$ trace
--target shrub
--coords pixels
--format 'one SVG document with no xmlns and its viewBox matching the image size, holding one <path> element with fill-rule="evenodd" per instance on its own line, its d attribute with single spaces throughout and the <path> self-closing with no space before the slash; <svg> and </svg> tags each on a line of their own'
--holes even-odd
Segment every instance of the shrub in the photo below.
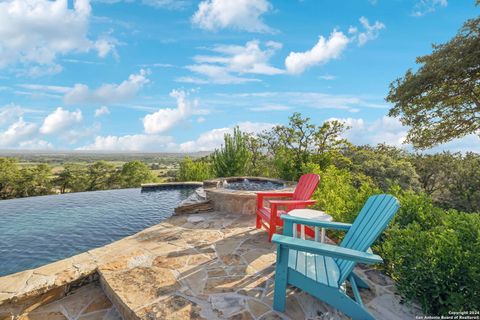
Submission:
<svg viewBox="0 0 480 320">
<path fill-rule="evenodd" d="M 384 257 L 386 271 L 396 282 L 396 287 L 399 293 L 408 301 L 418 301 L 422 307 L 425 313 L 439 315 L 453 311 L 480 310 L 480 251 L 480 215 L 464 213 L 453 210 L 446 211 L 434 206 L 431 199 L 424 195 L 419 195 L 408 191 L 403 193 L 396 190 L 397 196 L 401 203 L 401 207 L 389 229 L 382 236 L 374 248 Z"/>
<path fill-rule="evenodd" d="M 246 173 L 251 156 L 250 152 L 247 145 L 248 136 L 240 131 L 237 126 L 234 130 L 233 135 L 227 134 L 224 135 L 224 143 L 220 149 L 215 150 L 212 156 L 213 164 L 213 170 L 216 176 L 222 177 L 242 175 Z"/>
<path fill-rule="evenodd" d="M 314 198 L 317 202 L 316 207 L 324 211 L 333 216 L 334 220 L 344 222 L 352 222 L 368 197 L 373 194 L 378 193 L 378 189 L 374 185 L 370 178 L 363 175 L 353 175 L 350 171 L 343 169 L 339 169 L 332 165 L 317 173 L 321 175 L 319 186 L 314 194 Z M 309 165 L 311 169 L 315 169 Z"/>
<path fill-rule="evenodd" d="M 126 163 L 122 166 L 122 169 L 120 173 L 121 187 L 139 187 L 142 183 L 151 182 L 155 182 L 156 178 L 153 174 L 148 166 L 144 163 L 138 160 L 134 160 Z"/>
<path fill-rule="evenodd" d="M 180 167 L 176 177 L 177 181 L 203 181 L 209 179 L 213 177 L 212 167 L 210 163 L 202 160 L 193 161 L 191 158 L 187 157 L 180 163 Z"/>
</svg>

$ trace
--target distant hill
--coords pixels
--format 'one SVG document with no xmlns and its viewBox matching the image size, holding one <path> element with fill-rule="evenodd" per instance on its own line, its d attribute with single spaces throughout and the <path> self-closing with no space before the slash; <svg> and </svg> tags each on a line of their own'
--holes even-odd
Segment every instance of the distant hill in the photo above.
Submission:
<svg viewBox="0 0 480 320">
<path fill-rule="evenodd" d="M 0 157 L 13 157 L 18 159 L 22 162 L 58 163 L 73 162 L 91 162 L 100 160 L 111 161 L 123 161 L 140 160 L 149 163 L 161 163 L 176 162 L 180 159 L 186 156 L 193 158 L 200 158 L 208 155 L 212 152 L 177 153 L 145 152 L 122 152 L 100 151 L 43 151 L 17 150 L 0 150 Z"/>
</svg>

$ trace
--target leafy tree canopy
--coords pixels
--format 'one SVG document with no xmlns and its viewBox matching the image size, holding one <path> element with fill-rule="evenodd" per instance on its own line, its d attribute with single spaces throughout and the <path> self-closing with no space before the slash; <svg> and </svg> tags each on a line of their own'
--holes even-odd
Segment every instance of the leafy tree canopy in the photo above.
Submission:
<svg viewBox="0 0 480 320">
<path fill-rule="evenodd" d="M 415 148 L 424 149 L 472 133 L 480 134 L 480 17 L 467 20 L 456 36 L 445 44 L 433 45 L 433 52 L 429 55 L 418 57 L 416 62 L 422 66 L 416 71 L 408 70 L 404 76 L 391 83 L 389 95 L 385 99 L 395 105 L 389 112 L 390 116 L 399 117 L 402 123 L 410 127 L 407 137 L 407 141 L 413 144 Z"/>
</svg>

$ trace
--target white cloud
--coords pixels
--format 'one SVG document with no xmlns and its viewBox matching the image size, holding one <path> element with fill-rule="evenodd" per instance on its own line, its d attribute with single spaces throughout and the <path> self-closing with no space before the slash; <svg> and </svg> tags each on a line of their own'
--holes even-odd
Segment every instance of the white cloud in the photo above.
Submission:
<svg viewBox="0 0 480 320">
<path fill-rule="evenodd" d="M 195 140 L 188 141 L 180 144 L 179 148 L 181 152 L 211 151 L 212 151 L 216 148 L 220 147 L 223 142 L 224 135 L 227 133 L 233 133 L 233 127 L 227 127 L 215 129 L 203 133 Z M 241 131 L 254 134 L 262 132 L 262 131 L 271 129 L 275 124 L 271 123 L 253 122 L 242 122 L 237 124 Z"/>
<path fill-rule="evenodd" d="M 46 0 L 9 0 L 0 2 L 0 68 L 12 64 L 19 63 L 27 65 L 32 63 L 44 65 L 48 73 L 57 72 L 59 67 L 55 64 L 56 56 L 79 52 L 87 52 L 96 48 L 96 42 L 87 38 L 89 20 L 91 16 L 91 8 L 89 0 L 74 0 L 73 8 L 69 8 L 67 0 L 52 1 Z M 104 56 L 113 49 L 112 45 L 109 49 L 103 46 L 99 54 Z M 34 74 L 45 73 L 45 70 L 35 68 L 28 71 Z"/>
<path fill-rule="evenodd" d="M 66 93 L 64 97 L 65 103 L 70 104 L 89 103 L 94 104 L 98 103 L 105 104 L 117 103 L 127 101 L 133 98 L 143 86 L 149 82 L 147 70 L 141 69 L 138 74 L 131 74 L 128 79 L 119 84 L 104 84 L 97 89 L 91 90 L 86 84 L 77 84 Z"/>
<path fill-rule="evenodd" d="M 9 122 L 14 119 L 16 119 L 20 117 L 25 113 L 25 109 L 17 105 L 13 104 L 9 104 L 0 108 L 0 126 L 1 126 Z"/>
<path fill-rule="evenodd" d="M 19 84 L 18 87 L 34 91 L 40 91 L 52 93 L 56 93 L 63 94 L 68 93 L 71 89 L 70 87 L 62 86 L 47 85 L 29 84 Z"/>
<path fill-rule="evenodd" d="M 0 133 L 0 147 L 14 147 L 20 142 L 25 139 L 30 139 L 37 131 L 37 126 L 33 123 L 25 122 L 21 116 L 19 119 L 8 127 L 6 131 Z"/>
<path fill-rule="evenodd" d="M 294 109 L 306 108 L 344 110 L 350 112 L 357 112 L 361 109 L 367 108 L 376 109 L 388 109 L 388 105 L 384 103 L 383 97 L 375 97 L 358 95 L 340 94 L 331 94 L 319 92 L 303 91 L 268 91 L 264 92 L 245 93 L 225 94 L 218 94 L 211 100 L 207 99 L 203 101 L 212 107 L 221 106 L 228 104 L 233 107 L 251 109 L 252 105 L 260 108 L 263 106 L 288 106 Z"/>
<path fill-rule="evenodd" d="M 338 58 L 349 43 L 349 38 L 342 32 L 334 30 L 330 35 L 328 40 L 321 35 L 316 45 L 310 50 L 303 52 L 290 52 L 290 53 L 285 60 L 285 65 L 288 72 L 294 74 L 299 74 L 304 72 L 308 68 L 315 65 L 323 64 L 333 59 Z"/>
<path fill-rule="evenodd" d="M 19 150 L 20 149 L 27 150 L 43 150 L 54 149 L 53 144 L 45 140 L 37 139 L 33 139 L 31 140 L 21 141 L 18 145 Z"/>
<path fill-rule="evenodd" d="M 418 0 L 415 5 L 413 9 L 412 16 L 420 17 L 433 12 L 439 7 L 445 7 L 449 4 L 447 0 Z"/>
<path fill-rule="evenodd" d="M 368 19 L 362 16 L 359 20 L 364 30 L 363 32 L 358 32 L 358 28 L 350 27 L 349 33 L 354 35 L 351 40 L 357 40 L 359 46 L 363 46 L 367 42 L 374 39 L 378 38 L 380 31 L 386 27 L 382 22 L 377 21 L 372 25 L 370 25 Z"/>
<path fill-rule="evenodd" d="M 264 105 L 262 106 L 249 108 L 250 111 L 257 112 L 276 111 L 282 111 L 291 110 L 292 108 L 288 106 L 282 105 Z"/>
<path fill-rule="evenodd" d="M 332 118 L 328 120 L 339 120 L 351 128 L 344 135 L 348 140 L 355 144 L 360 145 L 366 144 L 375 145 L 382 143 L 399 147 L 404 146 L 403 144 L 406 138 L 408 128 L 403 126 L 398 119 L 384 116 L 382 118 L 371 121 L 367 121 L 361 118 L 346 118 L 342 119 Z"/>
<path fill-rule="evenodd" d="M 110 110 L 105 106 L 103 106 L 95 110 L 95 117 L 99 117 L 103 115 L 107 115 L 110 114 Z"/>
<path fill-rule="evenodd" d="M 480 153 L 480 132 L 477 134 L 471 134 L 461 138 L 450 141 L 425 151 L 425 153 L 434 153 L 446 151 L 457 152 L 463 152 L 461 153 L 469 152 L 473 152 Z"/>
<path fill-rule="evenodd" d="M 108 36 L 103 36 L 97 40 L 93 43 L 93 47 L 98 51 L 98 56 L 102 58 L 106 57 L 108 54 L 112 53 L 113 56 L 117 59 L 118 59 L 118 53 L 116 49 L 116 47 L 119 43 L 115 38 Z"/>
<path fill-rule="evenodd" d="M 251 32 L 273 32 L 273 30 L 263 22 L 262 15 L 273 9 L 272 5 L 266 0 L 204 0 L 199 4 L 198 9 L 192 17 L 192 22 L 200 28 L 208 30 L 216 30 L 224 28 L 229 28 Z"/>
<path fill-rule="evenodd" d="M 25 77 L 36 78 L 44 76 L 53 75 L 57 74 L 63 71 L 63 67 L 61 65 L 53 63 L 54 64 L 42 65 L 36 65 L 28 67 L 24 69 L 20 69 L 15 73 L 19 77 Z"/>
<path fill-rule="evenodd" d="M 182 82 L 227 84 L 238 83 L 242 83 L 254 81 L 258 81 L 258 79 L 244 77 L 243 74 L 268 75 L 284 74 L 284 71 L 274 67 L 269 64 L 269 60 L 276 51 L 282 47 L 282 44 L 274 41 L 267 41 L 264 45 L 264 49 L 261 48 L 260 41 L 256 40 L 248 41 L 244 46 L 238 45 L 218 45 L 210 49 L 219 55 L 198 55 L 194 57 L 194 61 L 198 64 L 187 66 L 186 68 L 195 73 L 203 76 L 203 78 L 189 77 L 181 77 L 176 80 Z"/>
<path fill-rule="evenodd" d="M 136 1 L 144 5 L 159 9 L 178 10 L 184 9 L 189 6 L 191 2 L 187 0 L 140 0 Z M 109 4 L 114 4 L 123 2 L 126 3 L 132 3 L 136 0 L 95 0 L 98 2 Z"/>
<path fill-rule="evenodd" d="M 331 80 L 335 80 L 337 78 L 334 76 L 329 74 L 325 74 L 325 75 L 318 76 L 317 78 L 323 80 L 327 80 L 327 81 Z"/>
<path fill-rule="evenodd" d="M 65 110 L 59 106 L 55 111 L 50 114 L 45 118 L 41 127 L 39 131 L 43 134 L 51 134 L 59 132 L 63 130 L 68 129 L 73 125 L 82 122 L 82 114 L 80 110 L 72 111 Z"/>
<path fill-rule="evenodd" d="M 167 108 L 161 109 L 151 114 L 146 115 L 143 120 L 144 129 L 146 133 L 153 134 L 164 132 L 170 129 L 189 116 L 193 114 L 205 114 L 206 110 L 198 109 L 198 100 L 192 100 L 194 101 L 187 100 L 188 93 L 184 91 L 173 90 L 170 94 L 175 99 L 177 104 L 176 108 Z"/>
<path fill-rule="evenodd" d="M 168 136 L 137 134 L 136 135 L 114 136 L 113 135 L 107 136 L 97 136 L 92 144 L 79 148 L 79 150 L 93 150 L 116 151 L 157 151 L 174 150 L 173 138 Z"/>
</svg>

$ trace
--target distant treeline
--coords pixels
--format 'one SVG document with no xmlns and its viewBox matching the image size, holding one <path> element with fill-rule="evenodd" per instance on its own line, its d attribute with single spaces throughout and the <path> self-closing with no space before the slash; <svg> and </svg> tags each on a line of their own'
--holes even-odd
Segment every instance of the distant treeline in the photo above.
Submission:
<svg viewBox="0 0 480 320">
<path fill-rule="evenodd" d="M 183 158 L 185 157 L 185 154 L 175 153 L 148 153 L 132 152 L 126 153 L 114 152 L 108 153 L 96 152 L 45 152 L 37 151 L 33 152 L 9 150 L 0 151 L 0 157 L 11 158 L 18 159 L 19 162 L 24 163 L 44 163 L 54 165 L 62 165 L 66 163 L 93 163 L 97 161 L 117 162 L 127 162 L 135 160 L 150 164 L 151 163 L 155 163 L 161 165 L 169 165 L 177 163 Z M 188 154 L 188 156 L 194 159 L 207 155 L 207 152 L 199 152 Z"/>
<path fill-rule="evenodd" d="M 0 158 L 0 199 L 5 199 L 43 195 L 58 193 L 101 190 L 120 188 L 137 187 L 142 183 L 156 181 L 156 177 L 145 163 L 135 160 L 126 163 L 118 168 L 114 165 L 105 161 L 97 161 L 87 165 L 73 164 L 65 164 L 63 170 L 57 174 L 53 174 L 52 169 L 49 165 L 44 164 L 21 166 L 16 158 Z"/>
</svg>

